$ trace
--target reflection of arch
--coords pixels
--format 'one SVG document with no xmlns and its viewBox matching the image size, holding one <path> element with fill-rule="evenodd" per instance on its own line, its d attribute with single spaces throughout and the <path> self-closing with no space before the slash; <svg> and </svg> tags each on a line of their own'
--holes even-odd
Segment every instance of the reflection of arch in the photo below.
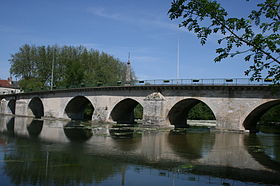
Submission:
<svg viewBox="0 0 280 186">
<path fill-rule="evenodd" d="M 119 149 L 122 151 L 131 151 L 136 150 L 139 146 L 141 142 L 141 137 L 139 136 L 131 138 L 118 139 L 120 138 L 112 138 L 112 139 L 114 143 L 117 147 Z"/>
<path fill-rule="evenodd" d="M 108 158 L 102 156 L 90 155 L 87 153 L 89 149 L 80 144 L 74 145 L 75 144 L 64 145 L 63 148 L 51 148 L 52 146 L 48 147 L 40 143 L 34 143 L 34 140 L 20 140 L 15 140 L 14 150 L 5 151 L 5 157 L 3 157 L 4 164 L 1 162 L 2 169 L 10 180 L 7 180 L 7 183 L 31 183 L 44 182 L 45 185 L 55 185 L 52 183 L 63 183 L 59 185 L 84 185 L 87 183 L 102 183 L 109 179 L 119 175 L 121 171 L 126 173 L 126 164 L 123 163 L 112 158 Z M 52 162 L 54 166 L 49 167 L 45 172 L 46 162 L 48 163 Z M 10 160 L 15 160 L 21 163 L 16 163 Z M 63 181 L 59 181 L 59 178 L 63 178 Z M 25 148 L 23 150 L 23 144 Z"/>
<path fill-rule="evenodd" d="M 171 125 L 175 125 L 174 126 L 179 128 L 182 127 L 187 127 L 187 115 L 190 110 L 196 105 L 199 103 L 202 103 L 208 106 L 208 107 L 212 112 L 214 116 L 215 116 L 213 112 L 209 106 L 203 102 L 197 99 L 189 98 L 191 99 L 185 99 L 178 102 L 172 107 L 168 114 L 168 117 Z"/>
<path fill-rule="evenodd" d="M 37 137 L 39 136 L 41 132 L 43 127 L 43 122 L 45 121 L 41 120 L 35 120 L 37 119 L 33 120 L 32 121 L 27 127 L 28 132 L 31 137 Z"/>
<path fill-rule="evenodd" d="M 14 129 L 15 117 L 13 117 L 7 122 L 6 126 L 8 134 L 9 135 L 14 136 Z"/>
<path fill-rule="evenodd" d="M 215 139 L 215 136 L 210 134 L 211 133 L 194 133 L 180 134 L 176 134 L 172 132 L 168 135 L 168 142 L 170 146 L 175 152 L 177 154 L 183 158 L 185 158 L 188 160 L 192 160 L 199 159 L 206 155 L 212 148 L 214 144 Z"/>
<path fill-rule="evenodd" d="M 133 99 L 128 98 L 126 99 L 125 99 L 116 104 L 112 111 L 111 112 L 110 116 L 112 120 L 118 122 L 116 123 L 133 124 L 134 122 L 134 108 L 139 104 L 142 106 L 140 103 Z"/>
<path fill-rule="evenodd" d="M 64 131 L 65 134 L 68 139 L 72 141 L 85 141 L 89 139 L 90 139 L 93 134 L 92 130 L 91 129 L 84 126 L 85 125 L 80 125 L 80 122 L 74 121 L 76 122 L 70 121 L 68 124 L 63 127 Z"/>
<path fill-rule="evenodd" d="M 30 114 L 34 115 L 35 118 L 42 118 L 40 117 L 44 116 L 44 109 L 43 104 L 40 98 L 39 97 L 36 97 L 32 98 L 28 105 L 28 109 Z"/>
<path fill-rule="evenodd" d="M 9 114 L 15 114 L 16 104 L 16 100 L 15 99 L 11 99 L 10 101 L 9 99 L 8 105 L 7 105 L 9 110 L 8 111 Z"/>
<path fill-rule="evenodd" d="M 86 116 L 85 113 L 84 114 L 86 108 L 91 107 L 91 108 L 94 112 L 94 108 L 92 104 L 89 99 L 83 96 L 77 96 L 75 97 L 69 101 L 65 109 L 65 114 L 66 112 L 67 116 L 73 120 L 79 120 L 90 119 L 90 121 L 92 117 L 92 113 L 90 114 L 91 116 Z M 91 118 L 86 118 L 86 117 L 90 117 Z"/>
<path fill-rule="evenodd" d="M 247 130 L 256 130 L 256 127 L 257 123 L 262 115 L 271 108 L 276 105 L 280 104 L 280 100 L 273 100 L 275 101 L 270 101 L 263 104 L 255 108 L 246 118 L 243 123 L 244 128 Z"/>
<path fill-rule="evenodd" d="M 261 140 L 262 136 L 258 137 L 258 135 L 253 134 L 250 135 L 245 135 L 244 140 L 245 147 L 246 147 L 250 155 L 258 162 L 262 165 L 270 169 L 280 171 L 280 162 L 272 159 L 265 153 L 263 145 L 261 142 Z M 275 153 L 278 153 L 279 156 L 280 152 L 280 150 L 277 145 L 279 144 L 278 142 L 280 142 L 280 138 L 279 136 L 275 136 L 277 142 L 272 146 L 272 147 L 276 148 L 272 151 Z M 271 145 L 273 144 L 269 144 Z"/>
</svg>

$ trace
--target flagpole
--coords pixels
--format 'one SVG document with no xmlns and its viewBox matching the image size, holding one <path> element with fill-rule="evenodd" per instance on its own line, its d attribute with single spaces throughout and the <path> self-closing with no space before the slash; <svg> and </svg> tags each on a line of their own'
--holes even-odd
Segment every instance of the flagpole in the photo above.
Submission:
<svg viewBox="0 0 280 186">
<path fill-rule="evenodd" d="M 177 52 L 177 76 L 176 76 L 178 80 L 180 76 L 180 62 L 179 59 L 180 61 L 179 57 L 180 53 L 179 52 L 180 48 L 179 47 L 179 39 L 178 37 L 178 41 Z"/>
</svg>

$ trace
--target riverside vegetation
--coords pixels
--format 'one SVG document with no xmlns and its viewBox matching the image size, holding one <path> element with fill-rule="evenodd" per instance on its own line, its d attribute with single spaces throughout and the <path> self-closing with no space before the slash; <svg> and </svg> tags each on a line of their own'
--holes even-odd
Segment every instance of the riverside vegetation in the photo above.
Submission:
<svg viewBox="0 0 280 186">
<path fill-rule="evenodd" d="M 73 46 L 63 46 L 61 47 L 56 45 L 50 46 L 37 46 L 25 44 L 19 48 L 19 51 L 11 55 L 10 62 L 11 64 L 10 73 L 21 80 L 19 80 L 20 89 L 21 88 L 26 91 L 49 88 L 51 84 L 52 74 L 52 69 L 54 70 L 53 74 L 53 86 L 58 87 L 69 88 L 73 87 L 89 85 L 95 86 L 102 83 L 108 85 L 115 84 L 119 81 L 125 81 L 126 64 L 122 62 L 118 59 L 106 53 L 91 49 L 90 50 L 82 46 L 75 47 Z"/>
</svg>

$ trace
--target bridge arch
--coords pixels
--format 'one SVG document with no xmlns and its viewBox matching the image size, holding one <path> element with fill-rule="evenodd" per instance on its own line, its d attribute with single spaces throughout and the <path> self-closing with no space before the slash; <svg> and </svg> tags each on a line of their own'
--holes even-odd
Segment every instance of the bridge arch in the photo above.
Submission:
<svg viewBox="0 0 280 186">
<path fill-rule="evenodd" d="M 143 108 L 142 104 L 141 104 L 137 101 L 135 99 L 127 98 L 123 100 L 122 100 L 115 105 L 112 110 L 110 114 L 110 119 L 120 124 L 131 124 L 135 123 L 135 115 L 134 110 L 138 104 L 139 105 Z M 143 118 L 143 115 L 142 116 Z"/>
<path fill-rule="evenodd" d="M 212 113 L 214 119 L 216 120 L 216 117 L 213 111 L 206 103 L 201 100 L 193 98 L 186 98 L 188 99 L 184 99 L 176 103 L 170 110 L 167 116 L 169 120 L 170 124 L 175 126 L 175 128 L 183 128 L 188 127 L 187 122 L 187 117 L 190 110 L 200 103 L 201 103 L 207 107 L 211 112 L 211 115 Z"/>
<path fill-rule="evenodd" d="M 277 105 L 280 105 L 280 100 L 273 100 L 261 104 L 253 109 L 248 115 L 245 119 L 243 123 L 243 125 L 246 130 L 250 130 L 251 132 L 255 132 L 257 131 L 256 126 L 257 128 L 257 123 L 260 119 L 268 110 Z"/>
<path fill-rule="evenodd" d="M 33 97 L 29 103 L 28 106 L 28 115 L 30 116 L 34 116 L 36 118 L 40 118 L 44 116 L 44 106 L 42 100 L 38 97 Z"/>
<path fill-rule="evenodd" d="M 14 99 L 12 99 L 8 101 L 7 108 L 7 114 L 13 114 L 14 115 L 15 114 L 16 106 L 16 100 Z"/>
<path fill-rule="evenodd" d="M 92 103 L 89 99 L 84 96 L 77 96 L 73 98 L 67 103 L 67 104 L 64 111 L 67 116 L 72 120 L 92 120 L 92 116 L 94 111 L 94 107 Z"/>
</svg>

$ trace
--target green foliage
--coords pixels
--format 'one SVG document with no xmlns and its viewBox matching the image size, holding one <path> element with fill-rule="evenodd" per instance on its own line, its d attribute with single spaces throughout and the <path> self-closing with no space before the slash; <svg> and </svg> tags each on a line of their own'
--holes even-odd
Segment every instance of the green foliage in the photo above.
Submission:
<svg viewBox="0 0 280 186">
<path fill-rule="evenodd" d="M 192 108 L 188 113 L 188 115 L 187 119 L 194 120 L 215 120 L 215 117 L 213 113 L 209 107 L 205 104 L 201 102 L 199 103 Z"/>
<path fill-rule="evenodd" d="M 275 122 L 280 122 L 280 105 L 276 105 L 278 106 L 275 106 L 270 109 L 260 118 L 260 122 L 262 123 Z"/>
<path fill-rule="evenodd" d="M 115 58 L 103 52 L 100 52 L 96 50 L 89 50 L 81 46 L 78 47 L 66 46 L 61 47 L 57 46 L 33 46 L 25 44 L 21 47 L 17 53 L 11 55 L 11 59 L 9 60 L 11 64 L 10 73 L 21 79 L 21 87 L 24 89 L 32 87 L 39 87 L 44 86 L 49 87 L 51 83 L 52 66 L 54 65 L 54 85 L 57 87 L 77 87 L 83 85 L 92 86 L 96 86 L 98 82 L 102 82 L 103 85 L 117 84 L 117 80 L 124 82 L 125 76 L 126 64 Z M 32 85 L 35 81 L 36 79 L 36 84 Z"/>
<path fill-rule="evenodd" d="M 25 78 L 27 79 L 23 79 L 19 81 L 19 85 L 23 90 L 30 91 L 40 90 L 41 88 L 42 86 L 43 88 L 43 84 L 39 79 L 33 78 Z"/>
<path fill-rule="evenodd" d="M 80 64 L 76 61 L 69 61 L 66 66 L 66 70 L 64 82 L 67 87 L 67 85 L 78 86 L 83 82 L 84 78 L 84 70 L 81 64 Z"/>
<path fill-rule="evenodd" d="M 252 10 L 247 18 L 242 18 L 230 17 L 225 9 L 217 1 L 211 0 L 174 0 L 169 11 L 169 15 L 171 19 L 182 18 L 180 27 L 185 27 L 190 31 L 194 32 L 200 40 L 202 45 L 206 43 L 208 37 L 212 34 L 216 33 L 221 37 L 217 42 L 223 47 L 216 49 L 217 56 L 213 61 L 218 62 L 226 58 L 243 54 L 244 60 L 252 62 L 250 68 L 244 73 L 247 75 L 251 74 L 251 80 L 258 80 L 265 74 L 265 78 L 273 78 L 275 83 L 280 83 L 280 63 L 279 59 L 280 55 L 280 36 L 279 32 L 280 24 L 280 5 L 279 0 L 264 0 L 258 1 L 257 10 Z"/>
<path fill-rule="evenodd" d="M 94 109 L 91 103 L 88 103 L 85 108 L 84 112 L 83 112 L 84 114 L 84 118 L 85 122 L 87 120 L 92 120 L 92 116 L 94 111 Z"/>
<path fill-rule="evenodd" d="M 134 109 L 134 118 L 137 119 L 142 119 L 143 117 L 143 108 L 139 103 Z"/>
</svg>

